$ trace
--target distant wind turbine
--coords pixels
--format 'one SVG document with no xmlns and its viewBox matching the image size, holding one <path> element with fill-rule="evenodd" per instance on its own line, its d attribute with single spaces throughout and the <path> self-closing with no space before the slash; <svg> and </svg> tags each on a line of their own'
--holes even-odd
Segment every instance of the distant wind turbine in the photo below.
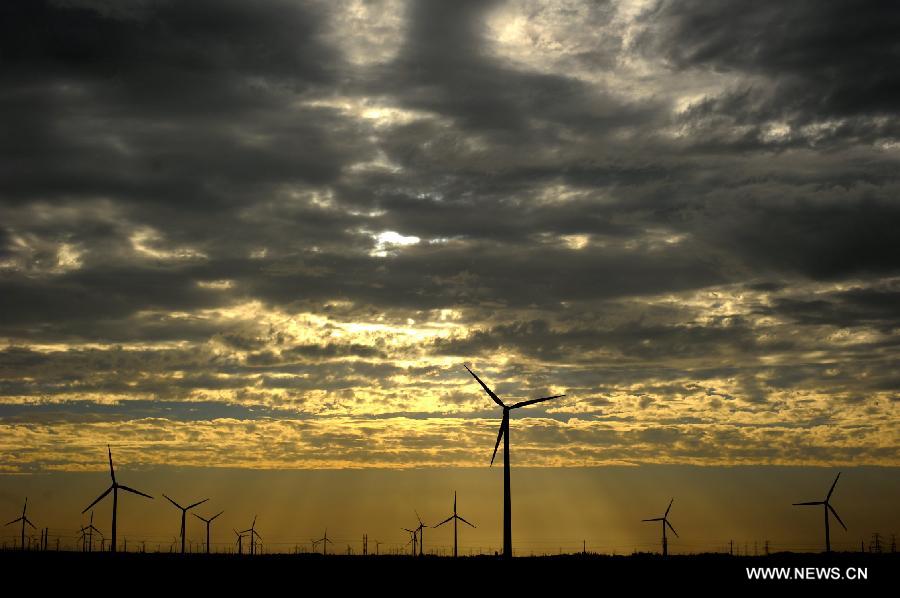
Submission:
<svg viewBox="0 0 900 598">
<path fill-rule="evenodd" d="M 323 556 L 327 556 L 327 543 L 334 543 L 327 537 L 327 529 L 326 527 L 323 537 L 317 540 L 312 540 L 312 544 L 313 550 L 315 550 L 316 545 L 320 543 L 323 545 Z"/>
<path fill-rule="evenodd" d="M 666 527 L 668 526 L 674 534 L 678 537 L 678 534 L 668 521 L 667 517 L 672 505 L 674 498 L 672 498 L 668 507 L 667 508 L 663 517 L 641 520 L 645 522 L 662 521 L 662 552 L 663 556 L 667 556 L 667 544 Z"/>
<path fill-rule="evenodd" d="M 255 552 L 256 539 L 261 540 L 261 536 L 255 531 L 255 525 L 257 517 L 258 516 L 254 516 L 251 527 L 246 530 L 242 530 L 240 534 L 249 534 L 250 546 L 249 554 L 254 556 Z"/>
<path fill-rule="evenodd" d="M 457 541 L 458 537 L 457 528 L 457 521 L 461 521 L 466 524 L 474 528 L 477 527 L 457 514 L 457 498 L 456 493 L 454 490 L 453 514 L 443 521 L 434 526 L 436 528 L 452 520 L 453 520 L 454 540 L 454 544 L 453 555 L 455 559 L 458 555 L 458 545 Z"/>
<path fill-rule="evenodd" d="M 181 554 L 185 554 L 186 516 L 187 511 L 209 500 L 209 497 L 185 507 L 182 506 L 165 494 L 162 495 L 177 508 L 181 510 L 181 524 L 180 528 L 181 546 Z"/>
<path fill-rule="evenodd" d="M 417 530 L 410 529 L 406 528 L 400 528 L 411 534 L 411 538 L 407 545 L 412 544 L 412 556 L 416 557 L 417 551 Z"/>
<path fill-rule="evenodd" d="M 92 509 L 90 516 L 89 525 L 85 527 L 82 527 L 82 535 L 87 534 L 88 552 L 92 552 L 92 548 L 93 544 L 92 540 L 93 532 L 97 532 L 100 537 L 103 538 L 103 535 L 101 531 L 93 525 L 93 518 L 94 512 Z"/>
<path fill-rule="evenodd" d="M 197 518 L 205 522 L 206 526 L 206 553 L 210 555 L 210 526 L 211 522 L 220 516 L 225 511 L 221 511 L 208 519 L 194 513 L 192 514 Z"/>
<path fill-rule="evenodd" d="M 144 493 L 121 484 L 116 481 L 111 453 L 111 449 L 108 444 L 108 449 L 110 472 L 112 484 L 109 488 L 82 511 L 82 514 L 86 512 L 111 492 L 113 493 L 112 522 L 112 536 L 111 551 L 116 552 L 117 507 L 118 493 L 119 489 L 139 495 L 152 499 L 153 497 Z"/>
<path fill-rule="evenodd" d="M 823 501 L 818 501 L 797 503 L 793 503 L 793 506 L 822 505 L 824 510 L 825 540 L 826 552 L 831 552 L 830 538 L 829 511 L 831 512 L 846 532 L 847 529 L 843 522 L 830 503 L 830 498 L 834 490 L 841 473 L 839 471 L 831 487 Z"/>
<path fill-rule="evenodd" d="M 511 521 L 510 467 L 509 462 L 509 414 L 511 410 L 565 396 L 566 395 L 555 395 L 547 397 L 523 401 L 507 406 L 500 399 L 468 366 L 464 366 L 496 404 L 502 408 L 503 412 L 501 423 L 491 462 L 492 465 L 501 440 L 504 439 L 504 525 L 503 554 L 504 558 L 512 558 Z"/>
<path fill-rule="evenodd" d="M 419 524 L 416 529 L 419 535 L 419 556 L 424 556 L 424 528 L 429 527 L 423 523 L 417 511 L 414 511 L 417 517 Z"/>
<path fill-rule="evenodd" d="M 23 508 L 22 515 L 18 518 L 15 519 L 5 524 L 7 526 L 17 522 L 21 522 L 21 542 L 20 547 L 22 551 L 26 550 L 25 537 L 25 528 L 26 524 L 31 526 L 34 529 L 36 529 L 35 525 L 28 519 L 26 514 L 27 506 L 27 498 L 26 496 Z"/>
<path fill-rule="evenodd" d="M 233 529 L 233 530 L 237 537 L 236 543 L 238 548 L 238 554 L 242 556 L 242 541 L 243 535 L 239 532 L 237 530 Z"/>
</svg>

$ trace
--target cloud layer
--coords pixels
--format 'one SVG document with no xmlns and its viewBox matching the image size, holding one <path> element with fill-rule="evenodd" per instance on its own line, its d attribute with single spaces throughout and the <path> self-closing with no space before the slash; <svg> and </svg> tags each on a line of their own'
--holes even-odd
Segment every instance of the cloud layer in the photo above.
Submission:
<svg viewBox="0 0 900 598">
<path fill-rule="evenodd" d="M 272 467 L 480 465 L 491 449 L 497 415 L 460 364 L 467 361 L 510 400 L 566 392 L 567 399 L 531 410 L 514 423 L 515 446 L 534 465 L 625 463 L 839 463 L 897 465 L 899 242 L 898 12 L 887 2 L 508 2 L 130 2 L 6 2 L 0 10 L 0 417 L 3 462 L 10 471 L 97 468 L 96 445 L 113 438 L 137 461 Z"/>
</svg>

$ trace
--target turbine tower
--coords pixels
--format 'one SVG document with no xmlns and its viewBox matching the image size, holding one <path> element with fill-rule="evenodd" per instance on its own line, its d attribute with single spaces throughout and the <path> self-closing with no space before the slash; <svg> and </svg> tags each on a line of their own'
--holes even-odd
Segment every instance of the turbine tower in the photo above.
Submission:
<svg viewBox="0 0 900 598">
<path fill-rule="evenodd" d="M 846 532 L 847 529 L 843 522 L 830 503 L 830 497 L 831 497 L 841 473 L 839 471 L 831 487 L 823 501 L 818 501 L 797 503 L 793 503 L 794 506 L 803 506 L 822 505 L 824 512 L 825 538 L 826 552 L 831 552 L 830 538 L 829 511 L 831 512 Z"/>
<path fill-rule="evenodd" d="M 312 546 L 314 551 L 316 546 L 316 545 L 320 543 L 323 545 L 323 556 L 327 556 L 327 543 L 334 543 L 327 536 L 327 529 L 326 527 L 323 537 L 317 540 L 312 540 Z"/>
<path fill-rule="evenodd" d="M 454 558 L 458 557 L 458 542 L 457 521 L 461 521 L 466 524 L 474 528 L 477 527 L 457 514 L 457 500 L 456 491 L 454 491 L 453 514 L 443 521 L 433 527 L 436 528 L 452 520 L 453 520 L 454 541 L 453 556 Z"/>
<path fill-rule="evenodd" d="M 468 366 L 464 366 L 496 404 L 502 408 L 502 419 L 493 455 L 491 461 L 492 465 L 502 438 L 504 442 L 504 521 L 503 558 L 512 558 L 511 521 L 510 467 L 509 462 L 509 414 L 511 410 L 565 396 L 566 395 L 555 395 L 547 397 L 523 401 L 507 406 L 499 398 Z"/>
<path fill-rule="evenodd" d="M 210 526 L 211 522 L 220 516 L 225 511 L 222 511 L 208 519 L 194 513 L 194 516 L 201 520 L 205 522 L 206 526 L 206 553 L 210 555 Z"/>
<path fill-rule="evenodd" d="M 20 517 L 8 522 L 5 526 L 21 521 L 21 543 L 20 547 L 22 551 L 26 550 L 25 537 L 25 529 L 26 524 L 31 526 L 34 529 L 36 529 L 35 525 L 28 519 L 26 515 L 27 505 L 27 498 L 26 496 L 23 508 L 22 514 Z"/>
<path fill-rule="evenodd" d="M 667 508 L 663 517 L 641 520 L 646 522 L 661 521 L 662 523 L 662 555 L 667 557 L 667 544 L 666 527 L 668 526 L 674 534 L 678 537 L 678 534 L 668 521 L 667 517 L 672 505 L 674 498 L 672 498 Z"/>
<path fill-rule="evenodd" d="M 180 528 L 181 546 L 181 554 L 185 554 L 185 541 L 186 515 L 187 511 L 209 500 L 208 498 L 192 504 L 186 507 L 183 507 L 171 498 L 164 494 L 162 495 L 177 508 L 181 510 L 181 524 Z"/>
<path fill-rule="evenodd" d="M 111 492 L 113 493 L 112 522 L 112 536 L 111 551 L 116 552 L 117 507 L 118 495 L 119 489 L 139 495 L 152 499 L 153 497 L 137 490 L 118 483 L 115 476 L 110 446 L 108 444 L 108 450 L 110 470 L 112 485 L 103 493 L 82 511 L 82 515 L 104 498 Z"/>
</svg>

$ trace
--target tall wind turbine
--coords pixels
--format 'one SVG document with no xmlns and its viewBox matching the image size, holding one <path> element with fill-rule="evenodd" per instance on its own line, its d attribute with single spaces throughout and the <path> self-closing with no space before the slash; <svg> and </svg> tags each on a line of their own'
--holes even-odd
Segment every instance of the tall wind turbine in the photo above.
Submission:
<svg viewBox="0 0 900 598">
<path fill-rule="evenodd" d="M 674 534 L 678 537 L 678 534 L 668 521 L 667 517 L 672 505 L 674 498 L 672 498 L 668 507 L 667 508 L 663 517 L 641 520 L 646 522 L 661 521 L 662 523 L 662 553 L 664 557 L 667 556 L 667 544 L 666 527 L 668 526 Z"/>
<path fill-rule="evenodd" d="M 454 542 L 453 555 L 455 559 L 458 555 L 458 545 L 457 541 L 458 537 L 457 528 L 457 521 L 461 521 L 466 524 L 474 528 L 477 527 L 457 514 L 457 500 L 456 491 L 454 491 L 453 514 L 443 521 L 433 527 L 436 528 L 452 520 L 453 520 Z"/>
<path fill-rule="evenodd" d="M 504 558 L 512 558 L 511 521 L 510 467 L 509 462 L 509 414 L 511 410 L 565 396 L 566 395 L 555 395 L 547 397 L 523 401 L 507 406 L 499 398 L 468 366 L 464 366 L 494 402 L 503 409 L 502 419 L 493 455 L 491 461 L 492 465 L 502 438 L 504 442 L 504 525 L 503 554 Z"/>
<path fill-rule="evenodd" d="M 186 515 L 187 511 L 209 500 L 208 498 L 197 502 L 185 507 L 182 506 L 171 498 L 164 494 L 162 495 L 177 508 L 181 510 L 181 525 L 180 529 L 181 545 L 181 554 L 185 554 L 185 531 Z"/>
<path fill-rule="evenodd" d="M 206 526 L 206 553 L 210 555 L 210 526 L 211 522 L 225 512 L 223 510 L 215 515 L 208 519 L 194 513 L 194 516 L 201 520 L 205 522 Z"/>
<path fill-rule="evenodd" d="M 255 525 L 257 517 L 258 516 L 254 516 L 251 527 L 246 530 L 242 530 L 240 534 L 249 534 L 250 546 L 249 554 L 254 556 L 255 552 L 256 539 L 262 540 L 260 535 L 255 531 Z"/>
<path fill-rule="evenodd" d="M 117 507 L 118 493 L 119 489 L 139 495 L 152 499 L 153 497 L 137 490 L 118 483 L 115 476 L 110 446 L 108 444 L 108 450 L 110 470 L 112 485 L 103 493 L 82 511 L 82 515 L 104 498 L 111 492 L 113 493 L 112 522 L 112 536 L 111 551 L 116 552 Z"/>
<path fill-rule="evenodd" d="M 797 503 L 793 503 L 794 506 L 819 505 L 823 505 L 824 513 L 825 535 L 826 552 L 831 552 L 829 518 L 829 509 L 840 524 L 846 531 L 847 529 L 839 516 L 830 503 L 830 498 L 834 490 L 841 473 L 839 472 L 825 498 L 824 501 L 818 501 Z"/>
<path fill-rule="evenodd" d="M 22 515 L 18 518 L 11 521 L 4 525 L 7 526 L 17 522 L 21 521 L 21 543 L 20 547 L 22 551 L 26 550 L 25 537 L 25 528 L 26 524 L 31 526 L 34 529 L 36 529 L 35 525 L 28 519 L 26 515 L 27 505 L 27 498 L 26 496 L 23 508 Z"/>
<path fill-rule="evenodd" d="M 327 529 L 326 527 L 323 538 L 316 540 L 312 540 L 312 544 L 313 550 L 315 550 L 315 546 L 320 543 L 323 545 L 323 556 L 327 555 L 327 543 L 334 543 L 327 536 Z"/>
</svg>

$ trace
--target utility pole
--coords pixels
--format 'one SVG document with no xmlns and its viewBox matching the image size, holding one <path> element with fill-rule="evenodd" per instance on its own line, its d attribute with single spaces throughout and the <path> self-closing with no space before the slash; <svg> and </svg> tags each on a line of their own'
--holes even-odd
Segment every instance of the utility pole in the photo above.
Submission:
<svg viewBox="0 0 900 598">
<path fill-rule="evenodd" d="M 729 553 L 732 557 L 734 555 L 733 546 L 734 543 L 733 540 L 730 540 L 729 543 Z"/>
<path fill-rule="evenodd" d="M 767 540 L 765 540 L 764 549 L 766 557 L 767 555 L 768 557 L 770 553 L 769 546 L 769 541 Z"/>
</svg>

